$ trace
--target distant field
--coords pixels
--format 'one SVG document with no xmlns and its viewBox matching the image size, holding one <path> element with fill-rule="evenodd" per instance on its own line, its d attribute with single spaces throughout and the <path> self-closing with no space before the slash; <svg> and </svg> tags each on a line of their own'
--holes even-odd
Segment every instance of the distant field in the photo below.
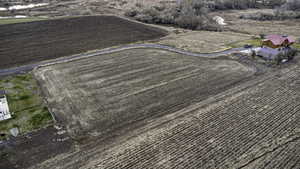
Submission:
<svg viewBox="0 0 300 169">
<path fill-rule="evenodd" d="M 166 32 L 156 28 L 146 26 L 142 24 L 132 22 L 113 16 L 91 16 L 87 17 L 80 17 L 34 22 L 14 24 L 2 25 L 0 27 L 0 35 L 1 39 L 0 44 L 0 67 L 5 68 L 61 57 L 68 55 L 76 54 L 90 50 L 109 47 L 116 45 L 124 44 L 158 38 L 164 36 Z"/>
<path fill-rule="evenodd" d="M 218 60 L 211 60 L 187 56 L 159 50 L 145 49 L 137 49 L 108 55 L 101 55 L 94 57 L 56 65 L 39 68 L 35 73 L 47 98 L 50 108 L 62 123 L 67 125 L 73 135 L 77 137 L 82 133 L 88 132 L 102 134 L 122 127 L 129 126 L 134 122 L 146 119 L 151 119 L 174 112 L 217 93 L 225 90 L 247 79 L 253 75 L 253 70 L 234 61 Z"/>
</svg>

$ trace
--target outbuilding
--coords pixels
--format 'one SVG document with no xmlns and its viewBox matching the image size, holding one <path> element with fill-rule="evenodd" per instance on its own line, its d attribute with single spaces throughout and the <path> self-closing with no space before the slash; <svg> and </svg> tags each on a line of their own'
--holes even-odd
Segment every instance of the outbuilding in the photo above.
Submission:
<svg viewBox="0 0 300 169">
<path fill-rule="evenodd" d="M 12 118 L 11 115 L 10 111 L 9 110 L 8 102 L 7 100 L 5 91 L 1 90 L 0 91 L 0 121 L 6 120 Z"/>
</svg>

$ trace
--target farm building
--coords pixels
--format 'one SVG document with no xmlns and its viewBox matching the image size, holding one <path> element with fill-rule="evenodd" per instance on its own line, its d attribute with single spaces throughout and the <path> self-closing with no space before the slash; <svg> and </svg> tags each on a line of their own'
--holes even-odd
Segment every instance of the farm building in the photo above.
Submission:
<svg viewBox="0 0 300 169">
<path fill-rule="evenodd" d="M 287 47 L 295 43 L 295 41 L 292 37 L 288 36 L 274 35 L 268 35 L 270 36 L 265 36 L 267 37 L 263 40 L 262 45 L 265 46 L 276 49 L 278 48 Z"/>
<path fill-rule="evenodd" d="M 11 115 L 9 111 L 9 108 L 7 100 L 5 93 L 5 91 L 1 91 L 0 89 L 0 121 L 6 120 L 11 118 Z"/>
<path fill-rule="evenodd" d="M 273 60 L 278 59 L 278 56 L 281 55 L 285 55 L 291 50 L 290 46 L 295 43 L 295 40 L 291 37 L 287 36 L 275 35 L 268 35 L 270 36 L 266 36 L 266 37 L 262 42 L 262 47 L 258 50 L 256 51 L 256 55 L 257 55 L 269 60 Z"/>
</svg>

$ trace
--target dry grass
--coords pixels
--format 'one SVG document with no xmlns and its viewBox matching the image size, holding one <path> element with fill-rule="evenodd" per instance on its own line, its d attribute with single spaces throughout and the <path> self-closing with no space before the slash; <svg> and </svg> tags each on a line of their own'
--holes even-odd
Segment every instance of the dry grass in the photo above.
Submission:
<svg viewBox="0 0 300 169">
<path fill-rule="evenodd" d="M 240 15 L 245 14 L 260 12 L 263 10 L 231 10 L 233 11 L 219 12 L 213 13 L 210 15 L 218 15 L 224 18 L 226 23 L 230 24 L 226 27 L 234 31 L 238 32 L 242 32 L 254 35 L 265 34 L 279 34 L 288 35 L 296 37 L 299 37 L 300 27 L 300 20 L 298 19 L 293 20 L 273 21 L 260 21 L 241 19 L 239 17 Z M 271 10 L 265 10 L 264 8 L 263 12 L 271 12 Z"/>
<path fill-rule="evenodd" d="M 244 34 L 229 32 L 220 32 L 200 31 L 187 31 L 187 32 L 179 34 L 180 35 L 174 34 L 173 34 L 165 38 L 161 41 L 158 43 L 173 46 L 177 48 L 179 48 L 190 51 L 202 53 L 209 53 L 211 52 L 223 50 L 228 48 L 230 44 L 238 42 L 247 40 L 251 38 L 251 36 Z"/>
</svg>

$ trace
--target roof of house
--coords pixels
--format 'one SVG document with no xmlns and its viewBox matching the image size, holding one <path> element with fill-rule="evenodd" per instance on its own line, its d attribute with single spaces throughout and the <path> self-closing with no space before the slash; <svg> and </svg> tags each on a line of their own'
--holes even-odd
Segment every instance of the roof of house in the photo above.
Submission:
<svg viewBox="0 0 300 169">
<path fill-rule="evenodd" d="M 268 35 L 265 40 L 267 41 L 271 41 L 274 45 L 281 45 L 286 41 L 288 41 L 289 44 L 294 43 L 295 43 L 295 41 L 292 37 L 288 36 L 274 35 Z"/>
</svg>

